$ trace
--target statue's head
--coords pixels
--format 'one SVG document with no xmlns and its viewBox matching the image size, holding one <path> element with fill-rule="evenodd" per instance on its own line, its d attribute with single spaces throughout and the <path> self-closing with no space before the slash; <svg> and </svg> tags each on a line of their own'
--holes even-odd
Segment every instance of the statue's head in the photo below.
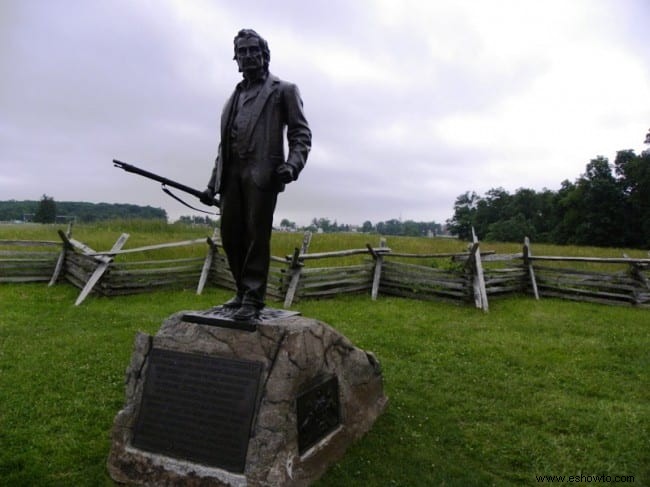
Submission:
<svg viewBox="0 0 650 487">
<path fill-rule="evenodd" d="M 243 29 L 239 31 L 234 39 L 234 58 L 237 62 L 240 72 L 247 73 L 263 72 L 268 72 L 270 57 L 270 51 L 267 42 L 258 33 L 251 29 Z"/>
</svg>

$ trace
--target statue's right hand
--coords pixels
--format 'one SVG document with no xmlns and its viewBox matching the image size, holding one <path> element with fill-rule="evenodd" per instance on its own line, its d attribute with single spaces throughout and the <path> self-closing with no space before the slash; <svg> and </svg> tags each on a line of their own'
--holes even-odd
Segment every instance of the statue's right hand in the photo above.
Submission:
<svg viewBox="0 0 650 487">
<path fill-rule="evenodd" d="M 208 189 L 204 190 L 200 198 L 200 201 L 204 204 L 208 206 L 212 206 L 214 203 L 214 198 L 215 194 L 210 188 L 206 188 Z"/>
</svg>

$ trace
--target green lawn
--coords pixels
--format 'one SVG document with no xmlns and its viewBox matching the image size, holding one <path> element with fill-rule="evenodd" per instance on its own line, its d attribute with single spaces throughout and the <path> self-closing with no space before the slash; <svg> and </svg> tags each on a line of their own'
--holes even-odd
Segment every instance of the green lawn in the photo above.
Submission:
<svg viewBox="0 0 650 487">
<path fill-rule="evenodd" d="M 350 449 L 342 461 L 331 468 L 317 486 L 433 486 L 537 485 L 536 475 L 634 475 L 634 485 L 650 485 L 650 312 L 642 310 L 524 297 L 491 300 L 489 315 L 463 306 L 381 297 L 376 303 L 363 295 L 320 301 L 304 301 L 294 306 L 305 315 L 327 321 L 362 348 L 375 352 L 383 367 L 389 407 L 368 435 Z M 0 285 L 0 484 L 10 486 L 85 486 L 112 485 L 105 468 L 113 419 L 124 400 L 123 382 L 136 330 L 154 334 L 166 316 L 183 309 L 205 309 L 230 297 L 224 290 L 206 289 L 203 296 L 177 291 L 111 298 L 89 297 L 80 308 L 72 305 L 79 290 L 63 283 L 49 289 L 44 284 Z"/>
</svg>

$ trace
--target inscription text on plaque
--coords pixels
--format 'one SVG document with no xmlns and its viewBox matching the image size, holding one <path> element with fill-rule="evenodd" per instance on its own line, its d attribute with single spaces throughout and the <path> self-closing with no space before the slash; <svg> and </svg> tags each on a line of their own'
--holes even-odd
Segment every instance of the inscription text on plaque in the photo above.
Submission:
<svg viewBox="0 0 650 487">
<path fill-rule="evenodd" d="M 256 406 L 256 398 L 263 365 L 259 362 L 218 357 L 153 348 L 150 353 L 141 406 L 135 425 L 132 443 L 134 447 L 144 450 L 215 467 L 238 473 L 244 472 L 251 425 Z"/>
</svg>

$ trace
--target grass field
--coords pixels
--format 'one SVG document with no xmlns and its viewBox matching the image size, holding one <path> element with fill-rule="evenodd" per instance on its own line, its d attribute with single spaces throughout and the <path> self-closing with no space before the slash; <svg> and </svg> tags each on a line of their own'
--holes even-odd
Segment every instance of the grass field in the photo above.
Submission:
<svg viewBox="0 0 650 487">
<path fill-rule="evenodd" d="M 366 436 L 351 448 L 341 462 L 333 466 L 317 486 L 498 486 L 537 485 L 541 475 L 585 475 L 634 476 L 634 485 L 650 485 L 650 313 L 643 310 L 525 297 L 491 300 L 489 315 L 464 306 L 382 297 L 375 302 L 363 295 L 320 301 L 303 301 L 294 307 L 304 314 L 330 323 L 360 347 L 374 352 L 382 363 L 389 408 Z M 90 297 L 80 308 L 72 305 L 79 290 L 65 283 L 49 288 L 43 284 L 0 285 L 0 486 L 85 486 L 112 485 L 105 467 L 113 418 L 124 402 L 124 374 L 137 330 L 154 334 L 165 317 L 182 309 L 205 309 L 230 297 L 226 291 L 210 288 L 200 297 L 190 290 L 111 298 Z M 206 236 L 206 229 L 155 230 L 129 229 L 119 225 L 115 228 L 75 228 L 74 237 L 98 249 L 107 249 L 122 231 L 141 234 L 139 245 L 164 234 L 170 241 Z M 388 238 L 390 246 L 409 253 L 417 246 L 433 253 L 437 240 Z M 361 246 L 377 236 L 345 236 L 345 246 L 320 238 L 322 251 Z M 279 256 L 301 243 L 301 235 L 282 235 L 273 242 Z M 0 238 L 47 238 L 40 234 L 13 236 L 0 227 Z M 521 250 L 518 244 L 500 244 L 499 252 Z M 610 257 L 619 250 L 594 249 Z M 463 249 L 463 242 L 451 241 L 444 244 Z M 585 252 L 580 248 L 561 248 L 565 252 Z"/>
<path fill-rule="evenodd" d="M 650 388 L 649 373 L 650 323 L 647 311 L 549 300 L 536 302 L 526 297 L 493 301 L 490 314 L 452 305 L 383 297 L 374 303 L 366 295 L 332 300 L 303 302 L 297 308 L 336 327 L 360 347 L 374 351 L 382 363 L 390 405 L 373 430 L 327 473 L 318 486 L 536 485 L 535 476 L 592 474 L 635 475 L 636 485 L 650 484 Z M 93 298 L 81 307 L 71 306 L 78 290 L 64 284 L 51 288 L 37 284 L 0 286 L 0 484 L 14 486 L 43 485 L 80 486 L 112 485 L 104 469 L 113 417 L 123 404 L 123 380 L 136 330 L 154 333 L 165 317 L 181 309 L 204 309 L 229 297 L 223 290 L 211 290 L 201 297 L 189 292 L 164 292 L 108 299 Z"/>
<path fill-rule="evenodd" d="M 123 248 L 128 249 L 149 245 L 203 238 L 212 235 L 212 229 L 205 226 L 192 226 L 147 220 L 119 220 L 90 224 L 80 224 L 73 227 L 72 237 L 98 251 L 108 250 L 123 232 L 131 235 Z M 415 253 L 461 253 L 467 251 L 468 243 L 454 239 L 387 236 L 387 244 L 394 252 Z M 636 249 L 564 246 L 532 242 L 533 255 L 581 256 L 586 257 L 621 257 L 625 254 L 634 258 L 648 258 L 648 251 Z M 380 235 L 357 233 L 334 233 L 330 234 L 314 234 L 309 249 L 310 253 L 333 251 L 365 247 L 367 243 L 377 247 L 380 242 Z M 2 224 L 0 228 L 0 239 L 47 240 L 60 241 L 56 230 L 66 230 L 66 225 L 20 224 Z M 303 233 L 274 232 L 272 242 L 272 255 L 282 257 L 293 253 L 294 249 L 302 245 Z M 156 258 L 176 258 L 205 256 L 206 246 L 196 245 L 154 251 L 149 254 Z M 522 243 L 481 242 L 481 251 L 493 251 L 497 253 L 511 253 L 522 252 Z M 368 256 L 356 256 L 344 258 L 311 261 L 310 265 L 346 265 L 360 262 Z M 572 267 L 593 267 L 599 270 L 618 270 L 622 267 L 574 263 L 566 264 Z M 411 259 L 407 261 L 428 264 L 440 263 L 440 259 Z M 117 256 L 116 260 L 142 258 L 142 254 Z"/>
</svg>

